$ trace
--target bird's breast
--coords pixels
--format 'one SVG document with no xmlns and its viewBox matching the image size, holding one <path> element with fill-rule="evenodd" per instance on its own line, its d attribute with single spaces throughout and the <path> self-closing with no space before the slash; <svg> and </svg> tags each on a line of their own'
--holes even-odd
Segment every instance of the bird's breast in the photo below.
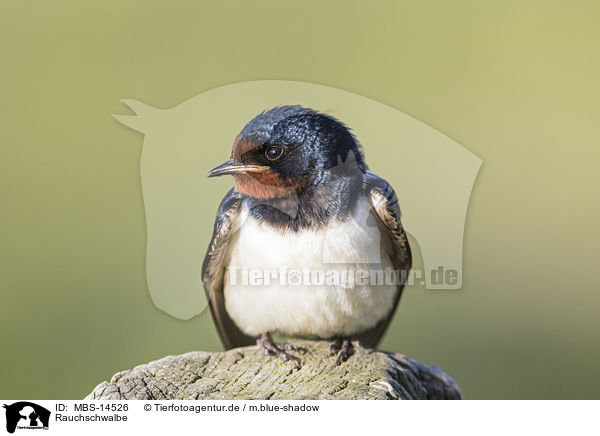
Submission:
<svg viewBox="0 0 600 436">
<path fill-rule="evenodd" d="M 367 329 L 386 317 L 393 308 L 397 289 L 393 283 L 382 283 L 384 269 L 392 269 L 387 238 L 382 238 L 381 230 L 370 217 L 370 205 L 365 198 L 359 204 L 354 214 L 346 220 L 337 220 L 318 228 L 283 231 L 244 212 L 241 225 L 230 241 L 227 256 L 229 260 L 224 282 L 226 311 L 242 331 L 249 335 L 257 335 L 269 331 L 276 331 L 290 335 L 313 336 L 325 338 L 358 333 Z"/>
</svg>

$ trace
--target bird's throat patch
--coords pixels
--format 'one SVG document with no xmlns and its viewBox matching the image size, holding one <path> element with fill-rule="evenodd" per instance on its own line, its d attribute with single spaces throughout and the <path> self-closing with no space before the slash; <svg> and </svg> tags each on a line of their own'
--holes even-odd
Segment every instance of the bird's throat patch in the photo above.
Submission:
<svg viewBox="0 0 600 436">
<path fill-rule="evenodd" d="M 239 173 L 235 175 L 236 185 L 238 191 L 243 194 L 260 199 L 264 199 L 283 198 L 293 194 L 293 189 L 285 184 L 281 177 L 276 173 L 270 170 L 258 173 Z"/>
</svg>

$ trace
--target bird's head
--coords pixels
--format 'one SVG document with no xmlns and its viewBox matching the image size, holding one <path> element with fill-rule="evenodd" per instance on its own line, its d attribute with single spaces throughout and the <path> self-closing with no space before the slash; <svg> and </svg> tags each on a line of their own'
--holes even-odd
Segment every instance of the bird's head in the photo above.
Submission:
<svg viewBox="0 0 600 436">
<path fill-rule="evenodd" d="M 261 199 L 270 199 L 301 195 L 310 188 L 333 179 L 359 177 L 366 169 L 357 141 L 344 125 L 332 117 L 301 106 L 280 106 L 261 113 L 249 122 L 235 139 L 230 159 L 209 172 L 208 177 L 230 174 L 235 176 L 237 190 L 246 195 Z"/>
</svg>

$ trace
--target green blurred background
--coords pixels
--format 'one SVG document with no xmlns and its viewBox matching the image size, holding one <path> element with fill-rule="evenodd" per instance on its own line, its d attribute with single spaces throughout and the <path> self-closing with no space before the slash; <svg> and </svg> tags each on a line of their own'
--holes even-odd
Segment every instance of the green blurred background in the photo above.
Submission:
<svg viewBox="0 0 600 436">
<path fill-rule="evenodd" d="M 422 361 L 439 364 L 460 383 L 466 398 L 599 398 L 597 372 L 600 356 L 598 263 L 600 98 L 600 5 L 593 1 L 472 1 L 284 2 L 79 1 L 0 1 L 0 152 L 0 282 L 1 398 L 73 399 L 82 397 L 115 372 L 166 355 L 197 349 L 216 350 L 221 348 L 208 313 L 184 322 L 159 311 L 150 301 L 145 278 L 145 222 L 139 171 L 142 136 L 115 121 L 110 113 L 126 113 L 119 99 L 132 96 L 156 107 L 170 107 L 211 88 L 236 82 L 260 79 L 288 79 L 323 84 L 373 98 L 426 122 L 484 159 L 472 196 L 465 229 L 463 290 L 442 292 L 409 289 L 381 348 L 404 353 Z M 205 211 L 211 221 L 216 205 Z"/>
</svg>

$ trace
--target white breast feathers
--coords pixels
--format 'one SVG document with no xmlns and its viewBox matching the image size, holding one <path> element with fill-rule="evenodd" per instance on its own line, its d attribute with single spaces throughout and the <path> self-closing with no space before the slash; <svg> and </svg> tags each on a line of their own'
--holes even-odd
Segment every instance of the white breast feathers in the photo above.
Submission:
<svg viewBox="0 0 600 436">
<path fill-rule="evenodd" d="M 393 308 L 397 287 L 392 283 L 381 284 L 384 269 L 391 269 L 389 241 L 372 219 L 367 221 L 371 204 L 365 199 L 359 203 L 358 212 L 347 222 L 337 221 L 317 230 L 282 231 L 243 212 L 242 225 L 230 241 L 227 254 L 229 268 L 225 273 L 224 287 L 226 311 L 243 332 L 253 336 L 276 331 L 286 335 L 328 338 L 336 336 L 349 336 L 372 327 L 387 316 Z"/>
</svg>

